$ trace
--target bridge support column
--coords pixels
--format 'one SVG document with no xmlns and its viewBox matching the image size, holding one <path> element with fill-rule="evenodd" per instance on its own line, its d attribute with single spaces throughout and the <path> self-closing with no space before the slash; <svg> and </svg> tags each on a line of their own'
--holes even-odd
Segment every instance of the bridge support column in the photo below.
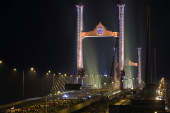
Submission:
<svg viewBox="0 0 170 113">
<path fill-rule="evenodd" d="M 141 49 L 142 48 L 138 47 L 138 88 L 141 88 Z"/>
<path fill-rule="evenodd" d="M 125 75 L 124 68 L 124 8 L 125 4 L 118 4 L 119 10 L 119 67 L 120 73 L 119 71 L 120 75 L 119 80 L 123 77 L 123 79 Z M 121 87 L 123 87 L 122 85 Z"/>
<path fill-rule="evenodd" d="M 82 41 L 82 37 L 83 23 L 83 7 L 85 7 L 81 4 L 77 5 L 76 4 L 77 10 L 77 71 L 78 71 L 82 70 L 83 66 L 83 48 L 82 50 L 83 46 Z"/>
</svg>

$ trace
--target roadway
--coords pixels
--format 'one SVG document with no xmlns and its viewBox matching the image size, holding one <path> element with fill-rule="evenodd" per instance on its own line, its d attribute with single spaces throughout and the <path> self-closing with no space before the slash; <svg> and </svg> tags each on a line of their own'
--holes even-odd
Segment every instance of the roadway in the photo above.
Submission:
<svg viewBox="0 0 170 113">
<path fill-rule="evenodd" d="M 120 99 L 112 104 L 110 105 L 131 105 L 131 100 L 129 99 L 133 97 L 132 91 L 130 94 L 125 96 L 124 98 Z M 99 111 L 99 113 L 109 113 L 109 106 L 107 106 L 107 107 Z"/>
<path fill-rule="evenodd" d="M 111 95 L 108 97 L 103 97 L 100 101 L 96 102 L 85 108 L 81 110 L 74 112 L 77 113 L 101 113 L 99 112 L 104 113 L 104 111 L 109 113 L 109 105 L 129 105 L 131 104 L 131 100 L 129 98 L 133 97 L 132 91 L 131 94 L 129 90 L 129 93 L 126 93 L 123 98 L 118 96 L 122 94 L 120 92 L 119 94 L 112 97 Z M 113 98 L 110 98 L 111 97 Z"/>
<path fill-rule="evenodd" d="M 86 102 L 87 101 L 91 101 L 91 102 L 96 99 L 101 98 L 102 94 L 104 94 L 108 91 L 104 89 L 97 90 L 96 88 L 96 90 L 86 91 L 88 90 L 75 91 L 71 91 L 65 92 L 58 94 L 53 94 L 55 95 L 49 94 L 47 97 L 47 110 L 54 111 L 57 109 L 57 111 L 60 110 L 65 109 L 72 106 L 82 103 Z M 46 107 L 46 100 L 45 102 L 46 97 L 41 98 L 40 96 L 39 98 L 29 99 L 19 102 L 11 103 L 13 104 L 4 105 L 4 108 L 0 106 L 1 110 L 4 111 L 11 111 L 11 108 L 14 106 L 14 110 L 13 108 L 12 111 L 15 111 L 15 109 L 19 109 L 19 111 L 30 111 L 31 109 L 40 111 L 42 110 L 44 111 Z M 34 106 L 35 107 L 30 107 L 30 106 Z"/>
</svg>

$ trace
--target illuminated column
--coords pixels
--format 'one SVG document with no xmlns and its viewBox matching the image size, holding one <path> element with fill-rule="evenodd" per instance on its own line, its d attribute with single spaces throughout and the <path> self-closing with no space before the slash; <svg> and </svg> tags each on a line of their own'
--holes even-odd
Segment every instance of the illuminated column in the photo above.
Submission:
<svg viewBox="0 0 170 113">
<path fill-rule="evenodd" d="M 116 88 L 117 86 L 117 48 L 114 48 L 114 84 Z"/>
<path fill-rule="evenodd" d="M 138 87 L 141 88 L 141 49 L 142 48 L 138 47 Z"/>
<path fill-rule="evenodd" d="M 81 35 L 83 28 L 83 7 L 85 7 L 81 4 L 77 5 L 76 4 L 77 10 L 77 71 L 81 70 L 83 67 L 83 54 L 82 47 L 83 47 L 82 43 L 82 39 Z"/>
<path fill-rule="evenodd" d="M 81 85 L 83 88 L 83 77 L 82 80 L 82 85 Z"/>
<path fill-rule="evenodd" d="M 121 67 L 119 67 L 122 72 L 124 69 L 124 6 L 126 5 L 122 4 L 118 4 L 119 8 L 119 66 Z"/>
<path fill-rule="evenodd" d="M 122 78 L 120 79 L 124 79 L 125 74 L 124 69 L 124 8 L 125 4 L 118 4 L 119 10 L 119 67 L 120 73 L 119 71 L 120 76 L 118 76 Z M 125 83 L 121 84 L 121 88 L 125 89 L 124 88 L 124 85 L 123 84 Z"/>
</svg>

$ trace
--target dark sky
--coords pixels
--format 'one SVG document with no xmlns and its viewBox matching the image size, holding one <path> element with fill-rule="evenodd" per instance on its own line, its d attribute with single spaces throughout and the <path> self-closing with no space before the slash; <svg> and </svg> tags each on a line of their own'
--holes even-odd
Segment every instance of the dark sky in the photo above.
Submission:
<svg viewBox="0 0 170 113">
<path fill-rule="evenodd" d="M 118 25 L 118 9 L 117 4 L 120 0 L 54 0 L 38 1 L 8 0 L 10 1 L 3 0 L 0 4 L 0 12 L 1 16 L 0 27 L 1 30 L 0 35 L 1 42 L 0 47 L 0 58 L 3 62 L 0 67 L 0 77 L 1 75 L 0 84 L 0 90 L 4 93 L 0 95 L 1 104 L 7 103 L 23 99 L 22 98 L 22 71 L 24 70 L 26 74 L 25 85 L 25 91 L 26 93 L 25 98 L 40 96 L 41 92 L 41 73 L 46 73 L 49 69 L 53 73 L 57 73 L 68 68 L 68 70 L 74 70 L 75 48 L 77 10 L 75 5 L 80 3 L 84 4 L 84 31 L 89 31 L 94 29 L 100 20 L 102 23 L 108 30 L 117 31 Z M 169 57 L 170 41 L 168 28 L 170 19 L 168 15 L 169 13 L 168 4 L 162 1 L 149 0 L 122 0 L 122 3 L 126 3 L 125 10 L 125 57 L 129 58 L 132 62 L 137 62 L 137 50 L 136 48 L 139 44 L 142 48 L 142 78 L 144 81 L 146 40 L 146 30 L 147 32 L 146 24 L 147 6 L 151 5 L 151 30 L 152 52 L 155 46 L 157 49 L 157 80 L 164 76 L 169 79 L 168 72 L 170 60 Z M 113 54 L 112 49 L 115 39 L 107 38 L 88 38 L 84 40 L 84 60 L 85 68 L 90 72 L 87 66 L 90 65 L 101 71 L 98 74 L 105 72 L 100 70 L 103 69 L 109 74 Z M 44 94 L 50 92 L 52 84 L 52 76 L 48 76 L 44 82 Z M 30 67 L 34 67 L 37 72 L 36 75 L 29 72 Z M 8 101 L 2 99 L 5 97 L 11 97 Z M 13 73 L 13 68 L 17 68 L 17 73 Z M 12 93 L 14 97 L 9 96 Z M 95 67 L 96 63 L 99 67 Z M 152 53 L 152 59 L 153 57 L 153 51 Z"/>
</svg>

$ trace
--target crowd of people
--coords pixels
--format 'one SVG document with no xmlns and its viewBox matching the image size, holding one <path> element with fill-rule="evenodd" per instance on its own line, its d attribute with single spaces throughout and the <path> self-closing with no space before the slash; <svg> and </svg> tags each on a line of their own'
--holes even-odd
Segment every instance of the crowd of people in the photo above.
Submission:
<svg viewBox="0 0 170 113">
<path fill-rule="evenodd" d="M 15 112 L 19 113 L 23 113 L 34 112 L 34 113 L 45 112 L 47 110 L 49 112 L 54 112 L 59 110 L 64 109 L 69 107 L 80 103 L 85 102 L 85 99 L 59 99 L 53 102 L 52 101 L 50 102 L 44 103 L 46 102 L 42 103 L 38 103 L 29 105 L 22 107 L 15 107 L 17 108 L 12 107 L 12 108 L 5 111 L 7 113 Z"/>
</svg>

